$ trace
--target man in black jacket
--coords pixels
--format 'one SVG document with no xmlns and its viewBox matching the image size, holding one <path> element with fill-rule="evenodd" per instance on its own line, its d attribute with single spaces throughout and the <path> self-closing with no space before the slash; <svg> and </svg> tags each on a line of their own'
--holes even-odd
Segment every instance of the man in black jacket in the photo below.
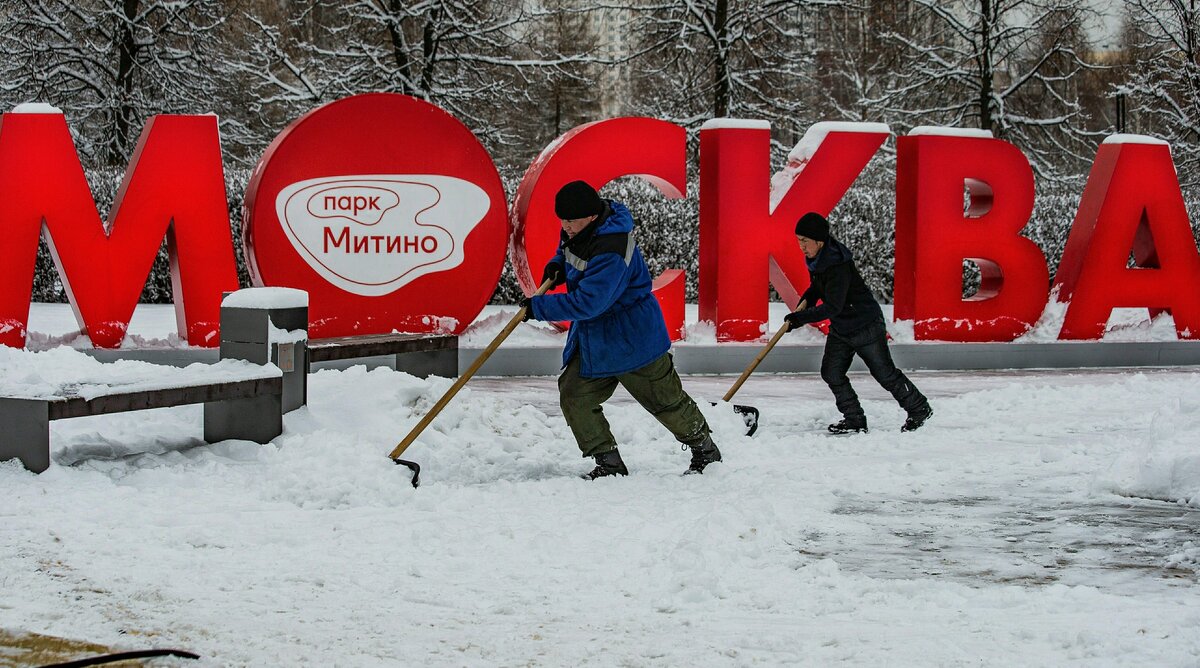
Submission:
<svg viewBox="0 0 1200 668">
<path fill-rule="evenodd" d="M 857 270 L 850 250 L 829 235 L 829 222 L 819 214 L 810 211 L 798 221 L 795 231 L 809 269 L 811 285 L 801 298 L 800 309 L 785 317 L 790 329 L 827 319 L 831 321 L 821 368 L 822 379 L 829 385 L 843 419 L 827 428 L 834 434 L 867 432 L 867 421 L 859 400 L 846 374 L 856 353 L 861 357 L 878 383 L 891 393 L 908 415 L 901 431 L 918 430 L 934 413 L 926 398 L 894 364 L 887 346 L 887 334 L 881 309 Z M 821 305 L 812 306 L 819 298 Z"/>
</svg>

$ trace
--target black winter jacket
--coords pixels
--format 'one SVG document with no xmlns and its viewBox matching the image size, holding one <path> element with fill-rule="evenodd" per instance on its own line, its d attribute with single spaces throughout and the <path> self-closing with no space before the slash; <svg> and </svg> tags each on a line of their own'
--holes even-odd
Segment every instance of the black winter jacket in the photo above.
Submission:
<svg viewBox="0 0 1200 668">
<path fill-rule="evenodd" d="M 806 324 L 830 319 L 832 332 L 842 336 L 852 336 L 873 323 L 883 321 L 882 311 L 856 268 L 851 251 L 831 236 L 816 257 L 807 261 L 811 284 L 801 298 L 809 307 L 798 313 Z M 813 306 L 818 299 L 822 302 L 819 306 Z"/>
</svg>

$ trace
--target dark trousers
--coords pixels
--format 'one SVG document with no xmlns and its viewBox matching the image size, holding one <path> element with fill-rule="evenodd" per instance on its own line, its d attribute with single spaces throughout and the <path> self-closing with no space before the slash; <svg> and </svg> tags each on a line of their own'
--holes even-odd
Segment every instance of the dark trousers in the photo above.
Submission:
<svg viewBox="0 0 1200 668">
<path fill-rule="evenodd" d="M 828 335 L 821 367 L 822 378 L 833 392 L 838 410 L 847 418 L 853 420 L 865 420 L 865 414 L 846 373 L 850 366 L 855 354 L 862 358 L 875 380 L 892 395 L 904 410 L 911 415 L 922 410 L 929 405 L 927 399 L 894 364 L 887 346 L 887 336 L 884 324 L 880 319 L 850 336 L 842 336 L 831 330 Z"/>
<path fill-rule="evenodd" d="M 654 361 L 636 370 L 615 376 L 596 378 L 585 378 L 579 375 L 580 359 L 578 355 L 572 358 L 558 379 L 561 409 L 584 457 L 591 457 L 612 450 L 618 446 L 603 412 L 602 403 L 609 399 L 619 384 L 625 388 L 639 404 L 649 412 L 681 442 L 689 445 L 703 440 L 710 432 L 709 426 L 693 400 L 683 389 L 669 353 L 665 353 Z"/>
</svg>

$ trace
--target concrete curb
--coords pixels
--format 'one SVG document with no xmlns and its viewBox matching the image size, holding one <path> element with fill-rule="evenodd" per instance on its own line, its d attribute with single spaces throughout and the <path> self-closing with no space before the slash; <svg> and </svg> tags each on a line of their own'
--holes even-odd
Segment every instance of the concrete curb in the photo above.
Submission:
<svg viewBox="0 0 1200 668">
<path fill-rule="evenodd" d="M 1014 343 L 894 343 L 889 347 L 898 366 L 906 370 L 956 370 L 1181 366 L 1200 365 L 1200 341 L 1168 341 L 1164 342 L 1090 342 Z M 677 368 L 684 374 L 739 374 L 761 349 L 764 343 L 676 346 L 674 351 Z M 527 347 L 501 346 L 479 371 L 480 376 L 524 376 L 557 375 L 561 367 L 561 346 Z M 179 366 L 200 362 L 217 362 L 218 352 L 212 349 L 181 348 L 177 349 L 150 349 L 86 350 L 82 351 L 104 362 L 127 359 Z M 758 372 L 818 372 L 824 347 L 820 344 L 789 345 L 780 343 L 763 362 Z M 357 363 L 395 368 L 394 356 L 312 364 L 312 370 L 344 368 Z M 483 349 L 459 347 L 459 369 L 466 369 L 478 356 Z M 856 359 L 852 369 L 862 371 L 866 368 Z"/>
</svg>

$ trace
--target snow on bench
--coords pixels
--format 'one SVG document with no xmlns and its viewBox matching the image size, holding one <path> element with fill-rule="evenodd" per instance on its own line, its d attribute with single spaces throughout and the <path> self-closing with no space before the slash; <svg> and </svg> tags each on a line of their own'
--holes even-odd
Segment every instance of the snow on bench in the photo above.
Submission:
<svg viewBox="0 0 1200 668">
<path fill-rule="evenodd" d="M 19 458 L 27 470 L 43 472 L 50 464 L 49 420 L 204 403 L 204 437 L 208 443 L 237 438 L 266 444 L 282 432 L 282 372 L 275 365 L 260 365 L 240 360 L 223 360 L 215 364 L 194 364 L 181 368 L 128 360 L 102 363 L 80 352 L 66 347 L 40 352 L 0 348 L 0 460 Z"/>
</svg>

